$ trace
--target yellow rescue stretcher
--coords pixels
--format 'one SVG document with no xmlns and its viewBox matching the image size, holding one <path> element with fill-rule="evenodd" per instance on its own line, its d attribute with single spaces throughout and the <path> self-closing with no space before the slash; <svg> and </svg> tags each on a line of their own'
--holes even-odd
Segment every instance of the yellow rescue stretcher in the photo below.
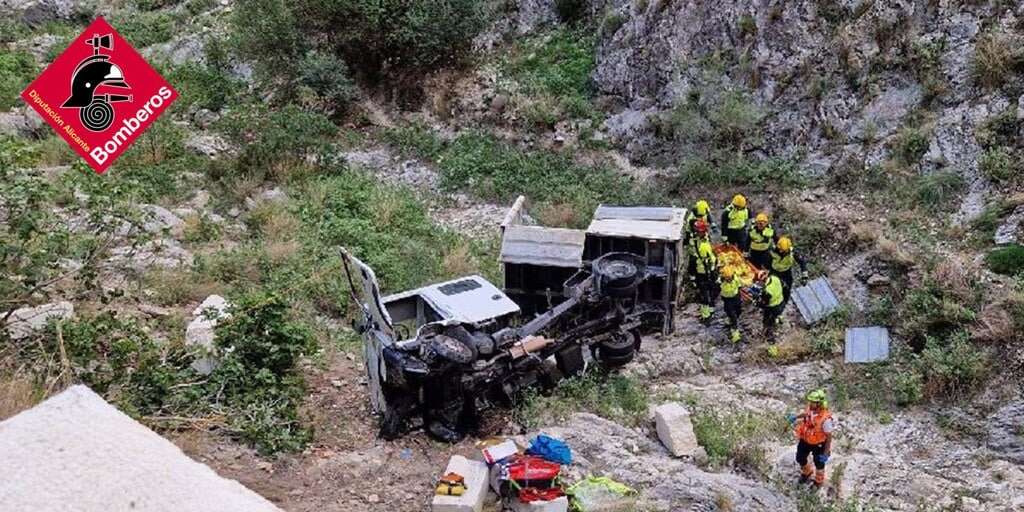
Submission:
<svg viewBox="0 0 1024 512">
<path fill-rule="evenodd" d="M 719 271 L 724 268 L 731 267 L 735 275 L 739 276 L 742 286 L 741 291 L 741 295 L 744 300 L 751 300 L 748 288 L 756 283 L 759 270 L 750 261 L 745 258 L 743 254 L 736 246 L 729 244 L 714 244 L 713 249 L 718 260 Z"/>
</svg>

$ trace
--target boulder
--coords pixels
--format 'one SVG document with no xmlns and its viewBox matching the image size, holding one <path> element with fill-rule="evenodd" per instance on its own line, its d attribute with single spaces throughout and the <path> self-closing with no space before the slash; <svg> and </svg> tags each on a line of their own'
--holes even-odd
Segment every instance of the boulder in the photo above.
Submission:
<svg viewBox="0 0 1024 512">
<path fill-rule="evenodd" d="M 703 452 L 703 448 L 699 446 L 692 425 L 689 412 L 682 404 L 671 402 L 658 406 L 655 410 L 656 429 L 659 438 L 666 448 L 676 457 L 696 457 Z"/>
<path fill-rule="evenodd" d="M 891 285 L 891 280 L 889 277 L 879 274 L 872 274 L 867 280 L 867 285 L 870 287 L 885 287 Z"/>
<path fill-rule="evenodd" d="M 167 230 L 176 236 L 181 234 L 184 227 L 184 221 L 169 210 L 158 205 L 144 204 L 139 207 L 144 212 L 145 218 L 143 225 L 143 229 L 150 233 L 159 233 Z"/>
<path fill-rule="evenodd" d="M 216 295 L 211 295 L 204 300 L 193 312 L 194 319 L 187 326 L 185 336 L 186 345 L 194 347 L 201 347 L 206 353 L 203 357 L 197 358 L 191 367 L 201 374 L 208 375 L 216 368 L 217 362 L 213 356 L 215 335 L 215 328 L 220 320 L 231 316 L 227 311 L 230 305 L 223 297 Z"/>
<path fill-rule="evenodd" d="M 1024 225 L 1024 205 L 1017 207 L 1003 222 L 997 229 L 994 238 L 995 245 L 1009 245 L 1017 243 L 1020 239 L 1019 235 L 1022 223 Z"/>
<path fill-rule="evenodd" d="M 485 462 L 473 461 L 455 454 L 450 460 L 443 474 L 455 473 L 464 477 L 467 489 L 463 496 L 450 496 L 434 495 L 431 506 L 432 512 L 481 512 L 488 492 L 488 484 L 489 470 Z"/>
<path fill-rule="evenodd" d="M 131 246 L 122 246 L 111 250 L 109 261 L 113 264 L 126 267 L 137 272 L 143 272 L 152 267 L 167 268 L 174 268 L 191 265 L 193 260 L 193 255 L 173 240 L 153 240 L 137 247 Z"/>
<path fill-rule="evenodd" d="M 222 138 L 216 135 L 202 134 L 198 134 L 189 137 L 184 143 L 184 147 L 201 156 L 214 157 L 226 151 L 230 148 L 229 144 Z"/>
<path fill-rule="evenodd" d="M 69 319 L 73 316 L 74 308 L 70 302 L 62 301 L 34 307 L 26 307 L 15 310 L 7 320 L 6 328 L 12 340 L 24 338 L 43 329 L 51 319 Z"/>
</svg>

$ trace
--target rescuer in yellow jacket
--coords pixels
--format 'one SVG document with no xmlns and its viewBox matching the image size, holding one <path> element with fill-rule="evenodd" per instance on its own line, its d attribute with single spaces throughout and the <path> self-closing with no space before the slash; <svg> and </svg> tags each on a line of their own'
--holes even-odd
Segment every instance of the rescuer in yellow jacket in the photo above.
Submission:
<svg viewBox="0 0 1024 512">
<path fill-rule="evenodd" d="M 741 194 L 737 194 L 733 198 L 731 203 L 725 209 L 722 214 L 722 229 L 724 241 L 735 246 L 745 253 L 748 251 L 747 240 L 747 231 L 749 227 L 749 211 L 747 208 L 747 199 Z"/>
<path fill-rule="evenodd" d="M 710 206 L 708 202 L 702 199 L 697 201 L 692 209 L 687 212 L 686 220 L 683 231 L 682 238 L 683 244 L 687 247 L 688 259 L 687 273 L 692 282 L 696 278 L 697 245 L 695 242 L 695 224 L 698 220 L 702 220 L 709 226 L 711 225 L 710 212 Z"/>
<path fill-rule="evenodd" d="M 771 262 L 770 250 L 775 246 L 775 232 L 769 221 L 769 216 L 763 212 L 757 215 L 754 222 L 749 231 L 749 261 L 762 270 L 767 270 Z"/>
<path fill-rule="evenodd" d="M 721 280 L 720 287 L 720 294 L 723 300 L 724 309 L 728 319 L 730 330 L 730 340 L 734 343 L 738 343 L 742 338 L 741 332 L 739 328 L 739 321 L 742 311 L 742 304 L 740 294 L 742 283 L 740 277 L 731 266 L 725 266 L 720 273 Z"/>
<path fill-rule="evenodd" d="M 784 293 L 784 305 L 789 301 L 794 280 L 793 267 L 798 264 L 805 279 L 807 276 L 806 261 L 797 254 L 789 237 L 783 236 L 778 241 L 774 249 L 770 251 L 771 260 L 770 273 L 779 277 L 783 283 Z"/>
<path fill-rule="evenodd" d="M 770 345 L 768 349 L 769 355 L 775 357 L 778 353 L 775 345 L 775 328 L 781 321 L 781 316 L 785 308 L 783 283 L 778 276 L 769 273 L 763 282 L 763 288 L 760 299 L 760 304 L 763 311 L 763 325 L 766 339 Z"/>
<path fill-rule="evenodd" d="M 707 223 L 699 219 L 695 224 L 695 236 L 692 242 L 695 246 L 695 274 L 700 303 L 699 316 L 700 320 L 706 323 L 710 321 L 716 300 L 716 290 L 718 266 L 717 257 L 710 242 Z"/>
</svg>

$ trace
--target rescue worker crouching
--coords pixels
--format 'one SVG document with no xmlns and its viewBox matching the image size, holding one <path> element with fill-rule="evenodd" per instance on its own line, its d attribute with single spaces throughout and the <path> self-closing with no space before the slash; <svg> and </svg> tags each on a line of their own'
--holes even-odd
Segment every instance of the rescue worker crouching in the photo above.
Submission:
<svg viewBox="0 0 1024 512">
<path fill-rule="evenodd" d="M 748 248 L 748 242 L 747 233 L 749 225 L 749 212 L 747 208 L 747 200 L 742 194 L 738 194 L 733 197 L 732 201 L 725 209 L 722 214 L 722 223 L 725 242 L 734 245 L 746 254 Z"/>
<path fill-rule="evenodd" d="M 791 423 L 795 425 L 795 433 L 798 439 L 798 443 L 796 451 L 796 461 L 801 469 L 800 483 L 805 483 L 813 479 L 813 483 L 820 488 L 825 483 L 826 477 L 826 465 L 831 455 L 832 435 L 835 429 L 835 422 L 829 410 L 826 393 L 821 388 L 810 392 L 806 397 L 807 406 L 804 412 L 790 418 Z M 813 456 L 813 460 L 809 460 L 809 456 Z"/>
<path fill-rule="evenodd" d="M 799 265 L 804 279 L 807 277 L 806 262 L 803 258 L 797 255 L 790 238 L 783 236 L 778 241 L 775 248 L 770 251 L 771 259 L 770 271 L 772 275 L 778 276 L 782 280 L 784 293 L 784 302 L 783 307 L 789 301 L 794 280 L 793 269 L 794 265 Z"/>
<path fill-rule="evenodd" d="M 683 234 L 683 243 L 687 248 L 689 258 L 688 261 L 687 273 L 691 282 L 696 280 L 697 248 L 695 230 L 695 225 L 698 219 L 711 226 L 710 213 L 710 204 L 705 200 L 698 200 L 690 211 L 688 211 Z"/>
<path fill-rule="evenodd" d="M 699 314 L 700 320 L 706 323 L 710 321 L 716 300 L 717 268 L 717 258 L 710 242 L 708 223 L 699 219 L 695 224 L 695 236 L 693 240 L 696 252 L 695 261 L 695 273 L 700 305 Z"/>
<path fill-rule="evenodd" d="M 767 270 L 771 262 L 770 250 L 775 246 L 775 232 L 769 221 L 768 215 L 762 212 L 756 216 L 754 225 L 749 229 L 749 261 L 762 270 Z"/>
<path fill-rule="evenodd" d="M 721 279 L 720 290 L 720 294 L 723 300 L 724 309 L 728 319 L 730 330 L 730 340 L 734 343 L 738 343 L 743 338 L 739 328 L 739 321 L 742 310 L 742 303 L 740 295 L 740 291 L 742 287 L 742 282 L 739 275 L 735 273 L 734 268 L 726 266 L 720 272 Z"/>
</svg>

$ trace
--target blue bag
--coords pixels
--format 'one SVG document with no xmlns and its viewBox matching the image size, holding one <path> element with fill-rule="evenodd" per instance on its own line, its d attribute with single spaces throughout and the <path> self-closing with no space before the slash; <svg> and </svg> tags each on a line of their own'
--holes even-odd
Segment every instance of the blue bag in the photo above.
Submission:
<svg viewBox="0 0 1024 512">
<path fill-rule="evenodd" d="M 531 441 L 530 447 L 526 450 L 526 454 L 537 456 L 549 461 L 565 465 L 571 464 L 572 460 L 571 450 L 565 442 L 546 435 L 540 434 Z"/>
</svg>

